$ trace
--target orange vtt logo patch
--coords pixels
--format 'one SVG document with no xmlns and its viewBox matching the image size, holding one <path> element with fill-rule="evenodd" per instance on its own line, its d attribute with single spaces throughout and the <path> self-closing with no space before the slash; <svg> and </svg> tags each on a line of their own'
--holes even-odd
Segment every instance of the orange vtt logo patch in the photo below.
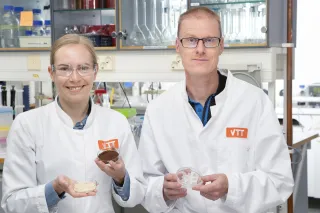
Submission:
<svg viewBox="0 0 320 213">
<path fill-rule="evenodd" d="M 113 139 L 106 141 L 102 140 L 98 140 L 99 149 L 102 150 L 108 150 L 113 148 L 111 147 L 117 148 L 115 149 L 119 149 L 119 144 L 118 139 Z"/>
<path fill-rule="evenodd" d="M 226 128 L 226 137 L 229 138 L 248 138 L 248 129 L 246 128 L 242 128 L 228 127 L 230 128 Z"/>
</svg>

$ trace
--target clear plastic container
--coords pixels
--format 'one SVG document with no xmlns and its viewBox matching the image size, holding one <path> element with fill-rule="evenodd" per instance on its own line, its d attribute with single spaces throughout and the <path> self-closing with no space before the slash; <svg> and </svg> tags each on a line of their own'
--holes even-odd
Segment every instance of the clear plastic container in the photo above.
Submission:
<svg viewBox="0 0 320 213">
<path fill-rule="evenodd" d="M 202 185 L 203 183 L 203 181 L 201 179 L 201 174 L 193 168 L 189 167 L 181 167 L 177 172 L 178 181 L 182 186 L 182 188 L 191 188 L 194 186 L 198 185 Z"/>
<path fill-rule="evenodd" d="M 38 20 L 34 20 L 36 21 L 33 21 L 33 25 L 32 34 L 34 36 L 43 36 L 45 32 L 44 31 L 43 27 L 41 26 L 43 26 L 43 22 Z"/>
<path fill-rule="evenodd" d="M 18 39 L 19 32 L 18 28 L 19 24 L 13 13 L 13 9 L 14 7 L 10 5 L 4 5 L 4 13 L 2 17 L 0 25 L 2 25 L 1 31 L 3 41 L 2 42 L 2 47 L 9 48 L 19 47 L 19 42 L 18 44 L 19 38 Z"/>
<path fill-rule="evenodd" d="M 20 24 L 20 15 L 23 10 L 24 12 L 24 8 L 22 7 L 14 7 L 14 15 L 17 19 Z"/>
<path fill-rule="evenodd" d="M 51 36 L 51 21 L 49 20 L 45 20 L 45 26 L 44 31 L 45 31 L 44 35 L 47 36 Z"/>
<path fill-rule="evenodd" d="M 22 11 L 24 11 L 24 8 L 22 7 L 14 7 L 14 17 L 15 17 L 18 24 L 18 29 L 19 33 L 18 31 L 18 36 L 23 36 L 24 34 L 24 30 L 23 28 L 25 27 L 21 27 L 20 24 L 20 16 Z"/>
<path fill-rule="evenodd" d="M 0 106 L 0 127 L 2 128 L 6 128 L 10 127 L 13 121 L 13 112 L 12 107 L 4 106 Z"/>
</svg>

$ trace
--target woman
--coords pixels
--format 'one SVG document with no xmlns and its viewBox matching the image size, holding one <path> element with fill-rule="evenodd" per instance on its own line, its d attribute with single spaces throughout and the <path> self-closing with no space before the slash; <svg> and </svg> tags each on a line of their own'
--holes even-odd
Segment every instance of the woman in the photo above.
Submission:
<svg viewBox="0 0 320 213">
<path fill-rule="evenodd" d="M 54 102 L 43 107 L 20 114 L 14 121 L 8 137 L 7 157 L 5 161 L 3 173 L 3 190 L 2 207 L 7 212 L 17 213 L 24 212 L 33 213 L 56 212 L 71 213 L 90 212 L 94 213 L 99 212 L 104 213 L 113 212 L 111 194 L 120 206 L 133 207 L 141 202 L 145 194 L 144 182 L 138 154 L 130 127 L 125 117 L 115 111 L 95 105 L 90 98 L 90 92 L 98 71 L 97 60 L 93 45 L 87 38 L 70 34 L 62 37 L 55 42 L 52 48 L 48 71 L 58 90 L 58 96 Z M 116 162 L 104 163 L 97 158 L 97 153 L 107 147 L 116 147 L 119 151 L 120 157 Z M 87 192 L 75 191 L 75 184 L 79 182 L 94 182 L 98 183 L 97 188 Z"/>
</svg>

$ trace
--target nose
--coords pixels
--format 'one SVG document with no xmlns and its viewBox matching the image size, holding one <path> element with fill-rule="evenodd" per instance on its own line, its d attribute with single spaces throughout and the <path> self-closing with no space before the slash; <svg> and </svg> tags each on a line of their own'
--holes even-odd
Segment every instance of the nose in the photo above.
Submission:
<svg viewBox="0 0 320 213">
<path fill-rule="evenodd" d="M 74 68 L 69 78 L 71 82 L 72 81 L 76 81 L 74 82 L 80 81 L 81 77 L 77 70 L 77 68 Z"/>
<path fill-rule="evenodd" d="M 197 47 L 196 48 L 197 54 L 204 54 L 206 49 L 204 45 L 204 44 L 203 40 L 199 40 L 198 43 Z"/>
</svg>

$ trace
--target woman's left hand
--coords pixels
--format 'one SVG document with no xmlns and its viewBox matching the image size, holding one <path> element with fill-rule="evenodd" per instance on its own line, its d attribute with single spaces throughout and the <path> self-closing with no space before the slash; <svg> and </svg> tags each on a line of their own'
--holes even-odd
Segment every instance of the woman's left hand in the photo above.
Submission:
<svg viewBox="0 0 320 213">
<path fill-rule="evenodd" d="M 116 161 L 117 162 L 111 161 L 107 164 L 106 164 L 98 158 L 95 159 L 95 162 L 100 169 L 108 175 L 113 178 L 117 185 L 123 185 L 126 172 L 125 165 L 121 157 L 119 157 L 120 158 Z"/>
</svg>

